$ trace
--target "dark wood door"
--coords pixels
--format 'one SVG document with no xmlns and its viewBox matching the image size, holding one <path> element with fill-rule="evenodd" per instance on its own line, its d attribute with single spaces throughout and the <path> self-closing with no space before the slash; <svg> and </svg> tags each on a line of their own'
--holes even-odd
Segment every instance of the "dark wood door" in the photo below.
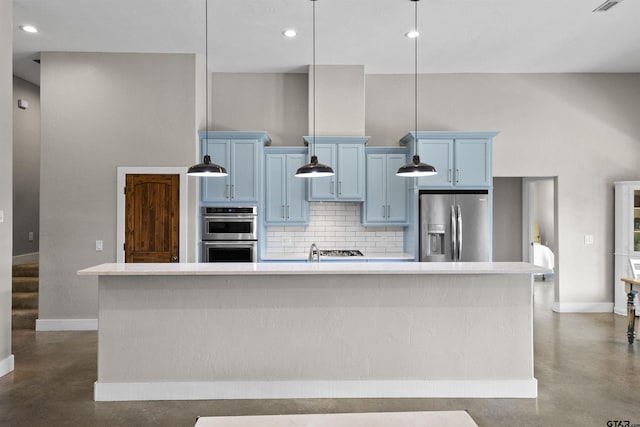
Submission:
<svg viewBox="0 0 640 427">
<path fill-rule="evenodd" d="M 179 258 L 179 175 L 165 175 L 127 174 L 126 179 L 126 219 L 125 242 L 125 262 L 129 263 L 164 262 L 178 262 Z"/>
</svg>

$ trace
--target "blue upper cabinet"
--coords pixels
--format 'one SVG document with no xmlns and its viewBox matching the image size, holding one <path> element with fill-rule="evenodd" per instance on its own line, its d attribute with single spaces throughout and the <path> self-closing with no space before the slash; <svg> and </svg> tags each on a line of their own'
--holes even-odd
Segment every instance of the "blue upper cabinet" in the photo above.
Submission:
<svg viewBox="0 0 640 427">
<path fill-rule="evenodd" d="M 371 226 L 408 225 L 407 207 L 408 179 L 396 176 L 397 170 L 407 162 L 407 148 L 366 148 L 366 197 L 362 207 L 362 212 L 361 216 L 363 225 Z"/>
<path fill-rule="evenodd" d="M 263 146 L 271 143 L 267 134 L 263 132 L 227 132 L 211 131 L 200 133 L 202 155 L 207 153 L 211 156 L 212 162 L 224 166 L 230 175 L 223 178 L 212 177 L 202 178 L 201 185 L 201 203 L 232 203 L 258 203 L 260 199 L 260 182 Z"/>
<path fill-rule="evenodd" d="M 442 132 L 420 131 L 410 133 L 401 139 L 401 144 L 407 144 L 413 153 L 417 135 L 418 152 L 422 162 L 435 166 L 438 174 L 433 176 L 418 178 L 417 183 L 418 188 L 487 188 L 492 187 L 492 141 L 497 132 Z"/>
<path fill-rule="evenodd" d="M 307 200 L 307 181 L 302 178 L 295 177 L 296 170 L 301 166 L 307 163 L 307 148 L 282 148 L 275 147 L 265 149 L 265 225 L 305 225 L 309 223 L 309 204 Z"/>
<path fill-rule="evenodd" d="M 315 136 L 315 152 L 319 162 L 331 166 L 335 172 L 335 176 L 309 179 L 309 201 L 363 201 L 365 197 L 365 155 L 364 146 L 369 137 L 339 137 Z M 305 136 L 304 140 L 309 146 L 309 159 L 313 153 L 313 137 Z"/>
</svg>

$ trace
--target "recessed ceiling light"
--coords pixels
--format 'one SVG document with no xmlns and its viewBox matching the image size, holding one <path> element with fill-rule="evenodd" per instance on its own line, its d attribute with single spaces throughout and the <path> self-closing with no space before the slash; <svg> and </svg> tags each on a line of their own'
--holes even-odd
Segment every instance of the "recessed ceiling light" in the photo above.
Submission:
<svg viewBox="0 0 640 427">
<path fill-rule="evenodd" d="M 420 33 L 417 31 L 413 30 L 408 32 L 404 35 L 408 38 L 414 38 L 418 37 Z"/>
<path fill-rule="evenodd" d="M 23 25 L 19 27 L 19 28 L 26 32 L 31 33 L 36 33 L 38 32 L 37 28 L 31 25 Z"/>
<path fill-rule="evenodd" d="M 293 38 L 297 36 L 297 32 L 295 30 L 291 29 L 287 29 L 282 32 L 283 35 L 288 38 Z"/>
</svg>

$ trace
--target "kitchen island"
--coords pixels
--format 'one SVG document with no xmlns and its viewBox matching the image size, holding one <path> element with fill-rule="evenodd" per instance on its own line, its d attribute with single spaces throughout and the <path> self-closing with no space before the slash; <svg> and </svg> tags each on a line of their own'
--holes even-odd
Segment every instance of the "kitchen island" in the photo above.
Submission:
<svg viewBox="0 0 640 427">
<path fill-rule="evenodd" d="M 533 375 L 533 343 L 532 276 L 547 270 L 525 263 L 337 263 L 135 264 L 104 264 L 82 270 L 77 274 L 99 276 L 98 374 L 94 399 L 101 401 L 126 400 L 394 397 L 537 397 L 537 382 Z"/>
</svg>

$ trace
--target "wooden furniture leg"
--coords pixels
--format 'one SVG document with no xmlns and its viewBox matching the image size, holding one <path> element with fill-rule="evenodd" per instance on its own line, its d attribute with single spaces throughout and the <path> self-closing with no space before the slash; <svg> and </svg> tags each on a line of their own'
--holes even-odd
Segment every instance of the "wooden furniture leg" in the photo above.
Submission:
<svg viewBox="0 0 640 427">
<path fill-rule="evenodd" d="M 627 311 L 628 313 L 628 324 L 627 335 L 629 344 L 633 344 L 635 337 L 635 307 L 634 303 L 635 297 L 638 293 L 636 290 L 630 289 L 628 293 Z"/>
<path fill-rule="evenodd" d="M 629 344 L 633 344 L 636 335 L 635 328 L 635 308 L 634 301 L 638 293 L 638 289 L 640 286 L 640 279 L 622 278 L 621 279 L 625 284 L 625 291 L 627 294 L 627 306 L 628 322 L 627 335 Z"/>
</svg>

